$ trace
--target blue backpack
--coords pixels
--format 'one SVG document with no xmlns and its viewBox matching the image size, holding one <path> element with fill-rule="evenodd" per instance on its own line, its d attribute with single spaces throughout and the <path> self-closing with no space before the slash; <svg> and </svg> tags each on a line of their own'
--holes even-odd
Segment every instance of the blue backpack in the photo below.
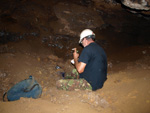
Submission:
<svg viewBox="0 0 150 113">
<path fill-rule="evenodd" d="M 35 99 L 40 97 L 42 93 L 42 88 L 36 80 L 30 75 L 29 78 L 22 81 L 16 84 L 10 89 L 9 89 L 7 93 L 6 92 L 3 96 L 3 101 L 5 101 L 4 99 L 6 94 L 7 94 L 7 97 L 8 101 L 13 101 L 18 100 L 21 98 L 19 97 L 33 98 Z"/>
</svg>

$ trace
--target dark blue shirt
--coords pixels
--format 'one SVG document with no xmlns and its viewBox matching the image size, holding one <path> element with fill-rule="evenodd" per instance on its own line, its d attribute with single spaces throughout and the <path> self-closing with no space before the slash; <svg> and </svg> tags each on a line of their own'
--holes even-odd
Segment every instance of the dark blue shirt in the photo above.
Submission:
<svg viewBox="0 0 150 113">
<path fill-rule="evenodd" d="M 80 56 L 78 61 L 81 62 L 86 63 L 86 66 L 84 72 L 80 74 L 80 78 L 84 78 L 87 82 L 89 82 L 92 87 L 92 89 L 93 91 L 98 89 L 102 88 L 104 83 L 107 78 L 107 57 L 103 49 L 99 45 L 94 42 L 95 43 L 90 43 L 89 45 L 84 48 Z"/>
</svg>

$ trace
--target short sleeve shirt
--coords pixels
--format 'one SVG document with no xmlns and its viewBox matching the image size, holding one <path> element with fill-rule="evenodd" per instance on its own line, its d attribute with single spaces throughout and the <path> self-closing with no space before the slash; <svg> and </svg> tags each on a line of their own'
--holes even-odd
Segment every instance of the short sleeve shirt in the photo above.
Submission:
<svg viewBox="0 0 150 113">
<path fill-rule="evenodd" d="M 107 78 L 107 57 L 103 49 L 103 48 L 100 47 L 97 43 L 93 42 L 94 43 L 91 43 L 83 49 L 83 50 L 80 56 L 78 61 L 81 62 L 86 63 L 86 66 L 83 73 L 80 74 L 80 78 L 84 78 L 87 82 L 89 82 L 92 87 L 92 90 L 96 90 L 102 88 L 104 83 Z"/>
</svg>

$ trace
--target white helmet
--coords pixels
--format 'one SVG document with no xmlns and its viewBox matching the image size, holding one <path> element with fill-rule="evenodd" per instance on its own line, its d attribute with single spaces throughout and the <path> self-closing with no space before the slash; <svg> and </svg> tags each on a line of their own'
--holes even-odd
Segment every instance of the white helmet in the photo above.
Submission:
<svg viewBox="0 0 150 113">
<path fill-rule="evenodd" d="M 82 31 L 80 35 L 80 38 L 79 43 L 81 43 L 82 39 L 88 36 L 92 35 L 96 36 L 95 35 L 92 30 L 88 29 L 86 29 Z"/>
</svg>

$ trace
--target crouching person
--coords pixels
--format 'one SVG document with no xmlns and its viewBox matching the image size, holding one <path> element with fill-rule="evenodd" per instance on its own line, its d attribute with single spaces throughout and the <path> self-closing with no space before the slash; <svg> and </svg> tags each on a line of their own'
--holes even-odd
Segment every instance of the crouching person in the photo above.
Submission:
<svg viewBox="0 0 150 113">
<path fill-rule="evenodd" d="M 69 90 L 81 89 L 87 90 L 85 89 L 94 91 L 103 87 L 104 82 L 107 80 L 107 57 L 103 48 L 98 45 L 95 41 L 95 35 L 92 30 L 88 29 L 86 29 L 81 32 L 80 37 L 79 44 L 80 44 L 84 47 L 82 51 L 80 57 L 78 52 L 77 54 L 77 50 L 75 47 L 74 50 L 73 55 L 74 65 L 76 69 L 75 70 L 74 69 L 72 73 L 76 75 L 76 79 L 64 79 L 57 81 L 57 83 L 56 84 L 58 89 Z"/>
</svg>

